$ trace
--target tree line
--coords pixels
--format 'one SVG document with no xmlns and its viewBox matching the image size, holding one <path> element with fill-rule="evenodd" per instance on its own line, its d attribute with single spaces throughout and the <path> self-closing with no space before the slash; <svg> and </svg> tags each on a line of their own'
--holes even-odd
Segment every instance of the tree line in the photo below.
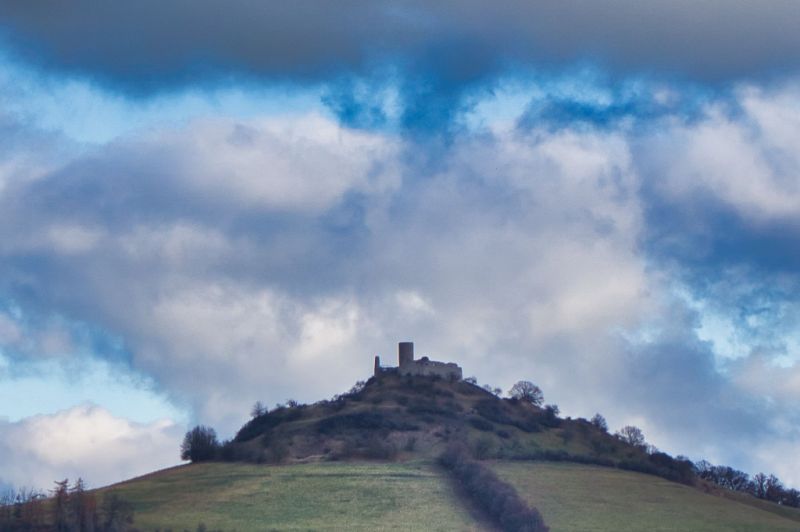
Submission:
<svg viewBox="0 0 800 532">
<path fill-rule="evenodd" d="M 744 493 L 785 506 L 800 508 L 800 490 L 785 487 L 779 478 L 771 474 L 759 473 L 751 477 L 746 473 L 728 466 L 714 465 L 704 460 L 695 463 L 695 471 L 698 477 L 728 490 Z"/>
<path fill-rule="evenodd" d="M 0 495 L 0 532 L 34 532 L 45 531 L 68 532 L 125 532 L 132 530 L 133 514 L 131 505 L 114 493 L 105 494 L 99 504 L 95 493 L 87 490 L 84 481 L 80 478 L 70 485 L 68 479 L 55 482 L 55 486 L 48 496 L 44 491 L 22 488 L 16 491 L 10 490 Z"/>
</svg>

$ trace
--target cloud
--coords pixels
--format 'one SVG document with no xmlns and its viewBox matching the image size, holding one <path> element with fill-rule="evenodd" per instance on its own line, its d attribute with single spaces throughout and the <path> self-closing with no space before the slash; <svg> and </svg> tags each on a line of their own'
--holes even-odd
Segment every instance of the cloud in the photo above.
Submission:
<svg viewBox="0 0 800 532">
<path fill-rule="evenodd" d="M 314 81 L 335 79 L 341 73 L 362 74 L 389 61 L 428 80 L 434 77 L 442 80 L 434 94 L 446 94 L 447 88 L 473 83 L 514 65 L 548 68 L 576 62 L 596 61 L 615 71 L 686 76 L 705 81 L 733 80 L 797 69 L 800 60 L 795 4 L 788 0 L 771 0 L 767 5 L 738 0 L 714 0 L 699 4 L 687 1 L 619 2 L 607 0 L 589 3 L 570 0 L 555 3 L 509 0 L 493 4 L 491 10 L 478 1 L 404 2 L 350 0 L 335 5 L 319 0 L 306 0 L 289 6 L 248 2 L 178 1 L 168 5 L 150 0 L 131 6 L 112 4 L 99 7 L 85 1 L 66 8 L 57 2 L 7 3 L 0 8 L 6 45 L 25 58 L 55 70 L 88 75 L 141 93 L 209 80 L 225 80 L 230 73 L 275 80 Z"/>
<path fill-rule="evenodd" d="M 290 121 L 280 118 L 240 120 L 207 119 L 179 128 L 149 130 L 88 151 L 34 180 L 11 180 L 0 197 L 0 289 L 29 313 L 58 313 L 93 325 L 122 341 L 130 368 L 151 377 L 174 402 L 191 407 L 195 420 L 215 425 L 225 437 L 242 423 L 253 401 L 314 400 L 336 394 L 370 373 L 372 354 L 393 355 L 395 341 L 413 338 L 425 354 L 461 361 L 467 373 L 502 387 L 522 378 L 534 380 L 569 415 L 605 414 L 613 426 L 640 423 L 654 443 L 672 452 L 692 453 L 752 470 L 750 450 L 770 440 L 796 446 L 796 437 L 778 426 L 792 415 L 788 401 L 770 404 L 759 387 L 725 374 L 714 345 L 699 336 L 703 313 L 690 300 L 719 302 L 719 309 L 769 309 L 758 315 L 791 315 L 794 275 L 788 272 L 781 290 L 765 291 L 759 278 L 772 270 L 759 254 L 719 255 L 714 240 L 749 241 L 793 216 L 769 194 L 752 199 L 743 174 L 737 188 L 722 187 L 727 155 L 763 159 L 750 177 L 767 190 L 779 190 L 792 164 L 792 114 L 762 108 L 772 96 L 743 91 L 734 102 L 713 101 L 691 117 L 665 110 L 638 120 L 635 105 L 628 120 L 589 121 L 573 127 L 559 114 L 523 123 L 461 131 L 433 147 L 420 139 L 378 130 L 358 130 L 313 114 Z M 717 127 L 741 133 L 720 136 L 719 153 L 706 168 L 690 141 Z M 9 344 L 18 338 L 12 322 L 0 326 Z M 674 165 L 693 172 L 694 181 L 671 169 Z M 703 266 L 706 282 L 693 282 Z"/>
<path fill-rule="evenodd" d="M 147 424 L 140 424 L 116 417 L 100 407 L 87 404 L 48 415 L 33 416 L 13 423 L 0 420 L 0 459 L 1 481 L 19 487 L 25 486 L 48 490 L 54 481 L 67 477 L 74 480 L 81 476 L 91 487 L 97 487 L 173 465 L 177 463 L 182 430 L 170 421 L 165 420 Z"/>
</svg>

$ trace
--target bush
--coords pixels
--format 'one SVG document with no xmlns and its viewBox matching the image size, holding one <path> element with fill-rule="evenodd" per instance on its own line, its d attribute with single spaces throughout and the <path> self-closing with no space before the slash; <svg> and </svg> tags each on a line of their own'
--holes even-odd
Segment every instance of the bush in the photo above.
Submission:
<svg viewBox="0 0 800 532">
<path fill-rule="evenodd" d="M 440 463 L 464 489 L 474 504 L 480 508 L 503 530 L 511 532 L 537 532 L 549 530 L 537 509 L 528 507 L 511 485 L 501 480 L 488 468 L 470 459 L 465 449 L 459 445 L 452 445 L 440 457 Z"/>
</svg>

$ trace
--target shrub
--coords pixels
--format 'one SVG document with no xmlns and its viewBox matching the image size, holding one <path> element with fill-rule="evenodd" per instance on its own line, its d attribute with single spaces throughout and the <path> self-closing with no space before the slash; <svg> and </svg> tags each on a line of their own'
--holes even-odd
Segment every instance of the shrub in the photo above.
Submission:
<svg viewBox="0 0 800 532">
<path fill-rule="evenodd" d="M 459 445 L 452 445 L 440 457 L 440 463 L 464 489 L 474 504 L 480 508 L 503 530 L 511 532 L 537 532 L 549 530 L 537 509 L 528 507 L 511 485 L 498 478 L 490 469 L 470 459 L 465 449 Z"/>
</svg>

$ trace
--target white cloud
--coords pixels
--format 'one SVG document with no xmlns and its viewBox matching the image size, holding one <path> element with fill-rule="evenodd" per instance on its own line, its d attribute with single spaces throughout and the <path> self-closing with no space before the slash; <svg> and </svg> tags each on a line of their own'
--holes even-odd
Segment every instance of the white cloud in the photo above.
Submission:
<svg viewBox="0 0 800 532">
<path fill-rule="evenodd" d="M 54 481 L 66 478 L 75 479 L 81 476 L 92 487 L 98 487 L 178 463 L 179 446 L 183 431 L 168 419 L 148 424 L 133 423 L 123 418 L 116 417 L 98 406 L 83 405 L 49 415 L 38 415 L 11 423 L 0 420 L 0 481 L 20 487 L 25 485 L 48 490 Z"/>
<path fill-rule="evenodd" d="M 688 201 L 700 189 L 721 199 L 754 219 L 794 216 L 792 189 L 780 194 L 780 172 L 766 153 L 792 146 L 793 126 L 770 125 L 782 119 L 749 102 L 747 116 L 783 133 L 769 150 L 755 141 L 753 125 L 714 111 L 696 123 L 665 122 L 644 146 L 626 130 L 550 129 L 522 133 L 498 127 L 491 134 L 456 135 L 433 164 L 415 166 L 401 152 L 402 141 L 388 134 L 352 131 L 313 115 L 298 120 L 198 121 L 183 129 L 142 134 L 113 144 L 44 179 L 43 183 L 17 191 L 16 203 L 34 206 L 24 211 L 0 211 L 0 230 L 9 236 L 0 247 L 0 272 L 55 310 L 94 323 L 123 339 L 134 370 L 150 376 L 178 403 L 192 405 L 197 421 L 214 425 L 225 437 L 245 420 L 250 405 L 257 399 L 272 402 L 290 397 L 309 402 L 345 390 L 355 380 L 370 375 L 373 354 L 394 357 L 395 341 L 415 339 L 422 354 L 459 361 L 468 373 L 505 388 L 519 378 L 534 379 L 568 415 L 591 415 L 600 409 L 614 425 L 641 421 L 660 443 L 687 445 L 675 434 L 717 421 L 724 436 L 700 430 L 690 444 L 696 450 L 726 437 L 740 401 L 720 406 L 722 379 L 709 364 L 710 352 L 694 333 L 700 322 L 670 292 L 671 272 L 651 262 L 641 242 L 648 234 L 645 199 L 640 190 L 651 178 L 640 159 L 664 161 L 661 188 L 678 201 Z M 678 417 L 681 408 L 703 410 L 689 424 Z M 62 228 L 54 242 L 26 237 Z M 63 205 L 81 204 L 80 219 Z M 5 338 L 16 339 L 13 327 L 5 325 Z M 34 254 L 36 268 L 25 268 L 26 260 Z M 748 390 L 758 394 L 764 380 Z"/>
<path fill-rule="evenodd" d="M 757 223 L 785 220 L 797 221 L 800 216 L 800 148 L 800 108 L 796 103 L 797 86 L 791 86 L 768 90 L 745 85 L 735 93 L 735 110 L 731 110 L 731 104 L 711 103 L 705 109 L 705 116 L 697 122 L 684 123 L 677 121 L 669 122 L 651 139 L 660 170 L 666 177 L 658 183 L 663 191 L 678 201 L 687 201 L 699 194 L 710 194 L 736 210 L 745 218 Z"/>
<path fill-rule="evenodd" d="M 195 122 L 187 128 L 161 134 L 144 142 L 155 144 L 149 149 L 166 150 L 175 159 L 176 171 L 174 178 L 184 181 L 184 186 L 203 195 L 226 197 L 240 207 L 256 207 L 280 210 L 322 212 L 348 192 L 373 192 L 396 187 L 398 183 L 397 165 L 398 142 L 382 135 L 347 129 L 327 118 L 312 114 L 306 116 L 242 122 L 223 120 Z"/>
</svg>

